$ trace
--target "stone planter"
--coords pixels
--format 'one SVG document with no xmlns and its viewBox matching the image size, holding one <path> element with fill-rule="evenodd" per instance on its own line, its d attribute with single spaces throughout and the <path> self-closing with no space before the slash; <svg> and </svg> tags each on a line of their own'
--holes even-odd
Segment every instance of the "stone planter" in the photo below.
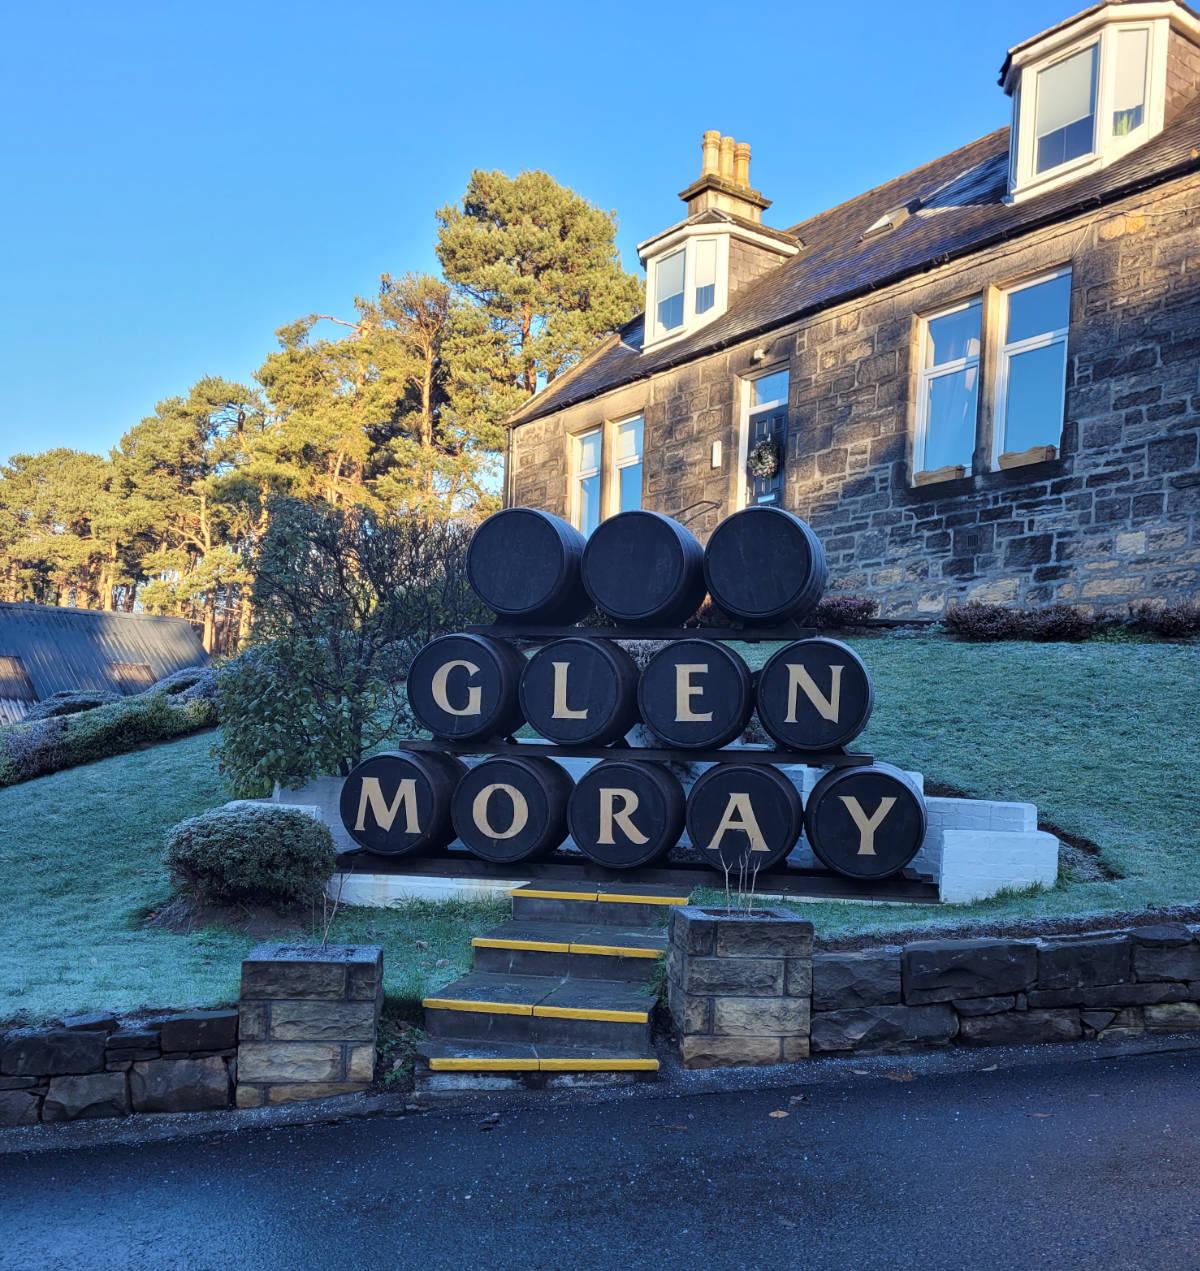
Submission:
<svg viewBox="0 0 1200 1271">
<path fill-rule="evenodd" d="M 668 957 L 668 1007 L 677 1030 L 683 1064 L 690 1068 L 789 1062 L 808 1057 L 812 980 L 813 925 L 785 910 L 730 911 L 688 905 L 671 911 Z"/>
</svg>

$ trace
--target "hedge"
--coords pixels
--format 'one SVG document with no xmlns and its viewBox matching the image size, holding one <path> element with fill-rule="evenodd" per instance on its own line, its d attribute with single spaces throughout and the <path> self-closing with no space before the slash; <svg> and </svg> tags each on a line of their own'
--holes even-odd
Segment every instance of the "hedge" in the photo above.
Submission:
<svg viewBox="0 0 1200 1271">
<path fill-rule="evenodd" d="M 1144 603 L 1132 606 L 1125 615 L 1109 612 L 1092 614 L 1065 604 L 1028 608 L 1010 608 L 995 604 L 971 602 L 950 608 L 942 620 L 945 631 L 964 640 L 978 642 L 1009 640 L 1042 641 L 1081 641 L 1103 634 L 1125 631 L 1168 639 L 1184 639 L 1200 634 L 1200 605 L 1190 602 L 1167 605 Z"/>
</svg>

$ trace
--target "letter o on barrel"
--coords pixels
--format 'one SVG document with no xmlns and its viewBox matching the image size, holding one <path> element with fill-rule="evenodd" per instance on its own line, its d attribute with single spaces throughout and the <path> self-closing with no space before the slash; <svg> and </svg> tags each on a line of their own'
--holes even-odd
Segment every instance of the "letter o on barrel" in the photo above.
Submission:
<svg viewBox="0 0 1200 1271">
<path fill-rule="evenodd" d="M 490 862 L 506 864 L 535 859 L 550 854 L 565 839 L 567 805 L 573 783 L 563 768 L 546 757 L 497 757 L 485 760 L 467 772 L 455 790 L 452 803 L 452 820 L 460 839 L 475 854 Z"/>
<path fill-rule="evenodd" d="M 639 510 L 620 513 L 601 522 L 589 537 L 583 558 L 583 581 L 596 606 L 619 622 L 634 625 L 676 625 L 693 615 L 704 598 L 703 550 L 695 536 L 677 522 L 656 512 Z"/>
<path fill-rule="evenodd" d="M 820 599 L 827 580 L 826 555 L 819 539 L 805 521 L 779 507 L 750 507 L 725 519 L 714 530 L 705 549 L 704 570 L 707 588 L 716 606 L 744 622 L 771 625 L 790 619 L 799 619 L 812 610 Z"/>
<path fill-rule="evenodd" d="M 693 847 L 710 866 L 721 871 L 757 873 L 783 862 L 800 838 L 803 821 L 802 801 L 790 779 L 766 764 L 718 763 L 703 774 L 693 786 L 686 803 L 686 826 Z"/>
<path fill-rule="evenodd" d="M 520 701 L 525 718 L 541 735 L 560 745 L 606 746 L 624 736 L 637 721 L 638 668 L 626 652 L 617 645 L 607 640 L 569 637 L 543 646 L 527 663 L 520 683 Z"/>
<path fill-rule="evenodd" d="M 537 509 L 519 507 L 501 510 L 486 519 L 474 532 L 468 549 L 466 567 L 471 586 L 488 607 L 503 618 L 530 623 L 572 624 L 586 612 L 590 604 L 582 583 L 581 566 L 586 539 L 575 527 L 558 517 Z"/>
<path fill-rule="evenodd" d="M 864 731 L 873 708 L 873 690 L 870 676 L 861 660 L 848 646 L 836 640 L 820 637 L 788 644 L 775 653 L 757 675 L 756 696 L 759 719 L 767 733 L 785 749 L 807 752 L 827 751 L 843 746 Z"/>
<path fill-rule="evenodd" d="M 421 649 L 409 669 L 407 684 L 409 704 L 415 716 L 434 736 L 456 740 L 476 740 L 512 734 L 524 721 L 518 697 L 520 679 L 526 659 L 508 643 L 478 635 L 457 634 L 435 639 Z"/>
<path fill-rule="evenodd" d="M 684 795 L 678 779 L 658 764 L 613 760 L 596 764 L 577 781 L 568 806 L 568 822 L 575 845 L 590 859 L 609 868 L 626 869 L 646 865 L 663 857 L 677 841 L 684 824 Z"/>
<path fill-rule="evenodd" d="M 638 687 L 638 703 L 641 716 L 649 728 L 671 745 L 686 749 L 720 748 L 742 735 L 753 709 L 753 681 L 747 666 L 737 655 L 719 643 L 696 639 L 686 639 L 672 642 L 653 656 L 643 671 Z"/>
<path fill-rule="evenodd" d="M 805 825 L 808 841 L 818 859 L 830 869 L 847 877 L 865 880 L 880 879 L 901 871 L 918 852 L 926 834 L 927 816 L 923 796 L 906 774 L 888 764 L 879 763 L 830 770 L 816 783 L 807 800 Z"/>
<path fill-rule="evenodd" d="M 422 752 L 396 752 L 372 756 L 358 764 L 345 779 L 341 791 L 339 809 L 342 823 L 355 842 L 375 854 L 392 856 L 411 855 L 441 850 L 454 838 L 450 807 L 455 787 L 468 769 L 454 756 Z"/>
</svg>

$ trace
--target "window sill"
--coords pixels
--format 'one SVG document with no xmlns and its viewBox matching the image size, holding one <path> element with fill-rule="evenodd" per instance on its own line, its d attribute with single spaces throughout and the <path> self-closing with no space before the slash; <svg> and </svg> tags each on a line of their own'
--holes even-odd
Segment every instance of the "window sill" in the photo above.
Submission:
<svg viewBox="0 0 1200 1271">
<path fill-rule="evenodd" d="M 912 486 L 919 487 L 964 479 L 968 474 L 964 465 L 946 465 L 934 470 L 928 470 L 915 473 L 912 478 Z"/>
<path fill-rule="evenodd" d="M 1000 455 L 997 464 L 998 470 L 1005 471 L 1034 464 L 1052 461 L 1058 457 L 1057 448 L 1052 445 L 1037 445 L 1020 452 L 1007 452 Z"/>
</svg>

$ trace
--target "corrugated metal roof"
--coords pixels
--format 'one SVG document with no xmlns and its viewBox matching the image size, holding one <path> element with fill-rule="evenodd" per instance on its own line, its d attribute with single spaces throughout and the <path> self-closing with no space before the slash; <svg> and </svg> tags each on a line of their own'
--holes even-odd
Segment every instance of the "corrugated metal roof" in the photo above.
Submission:
<svg viewBox="0 0 1200 1271">
<path fill-rule="evenodd" d="M 138 687 L 113 670 L 115 665 L 142 664 L 149 666 L 154 680 L 184 668 L 205 664 L 209 660 L 193 627 L 184 619 L 24 604 L 0 603 L 0 658 L 17 658 L 39 701 L 58 691 L 81 689 L 135 692 Z"/>
<path fill-rule="evenodd" d="M 1005 201 L 1009 128 L 1001 129 L 834 208 L 792 226 L 787 232 L 805 244 L 799 253 L 738 293 L 724 315 L 685 339 L 643 352 L 642 316 L 634 319 L 571 371 L 556 379 L 511 416 L 507 424 L 515 427 L 828 308 L 955 259 L 1100 206 L 1129 192 L 1200 169 L 1200 98 L 1152 140 L 1109 167 L 1045 193 L 1014 203 Z M 905 204 L 917 210 L 893 230 L 863 239 L 863 232 L 885 214 Z"/>
</svg>

